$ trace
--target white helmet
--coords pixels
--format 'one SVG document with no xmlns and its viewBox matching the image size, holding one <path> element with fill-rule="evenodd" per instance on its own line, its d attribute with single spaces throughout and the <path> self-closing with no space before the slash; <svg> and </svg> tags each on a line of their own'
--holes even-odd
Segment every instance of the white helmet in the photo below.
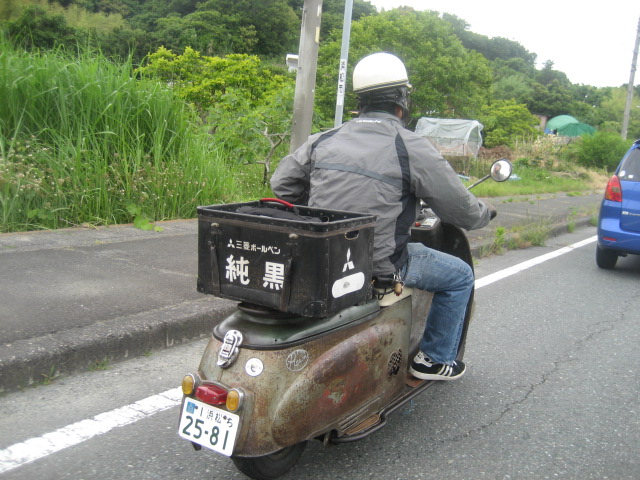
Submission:
<svg viewBox="0 0 640 480">
<path fill-rule="evenodd" d="M 355 67 L 353 73 L 353 87 L 354 93 L 358 94 L 374 90 L 385 89 L 390 87 L 405 86 L 410 87 L 407 72 L 405 66 L 401 60 L 394 55 L 387 53 L 374 53 L 360 60 Z"/>
</svg>

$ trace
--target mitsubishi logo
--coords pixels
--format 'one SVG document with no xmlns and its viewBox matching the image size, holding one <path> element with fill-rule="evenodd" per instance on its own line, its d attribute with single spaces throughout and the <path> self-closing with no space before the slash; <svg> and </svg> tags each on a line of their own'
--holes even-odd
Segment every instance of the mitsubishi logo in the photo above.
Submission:
<svg viewBox="0 0 640 480">
<path fill-rule="evenodd" d="M 355 268 L 353 263 L 350 259 L 350 249 L 348 249 L 347 254 L 347 261 L 344 265 L 343 269 L 343 273 L 347 271 L 347 270 L 351 270 Z"/>
</svg>

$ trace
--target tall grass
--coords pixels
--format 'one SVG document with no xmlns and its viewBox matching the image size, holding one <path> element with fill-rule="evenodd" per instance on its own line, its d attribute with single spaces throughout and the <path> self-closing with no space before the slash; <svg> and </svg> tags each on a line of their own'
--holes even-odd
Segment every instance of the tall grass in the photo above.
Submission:
<svg viewBox="0 0 640 480">
<path fill-rule="evenodd" d="M 133 221 L 128 209 L 133 204 L 154 220 L 194 217 L 196 205 L 223 202 L 247 195 L 253 186 L 240 184 L 238 173 L 222 157 L 208 134 L 199 126 L 197 118 L 167 86 L 151 80 L 133 78 L 131 63 L 114 64 L 104 58 L 89 55 L 71 58 L 59 51 L 34 54 L 21 53 L 0 40 L 0 136 L 0 232 L 46 228 L 55 228 L 84 224 L 107 224 Z"/>
</svg>

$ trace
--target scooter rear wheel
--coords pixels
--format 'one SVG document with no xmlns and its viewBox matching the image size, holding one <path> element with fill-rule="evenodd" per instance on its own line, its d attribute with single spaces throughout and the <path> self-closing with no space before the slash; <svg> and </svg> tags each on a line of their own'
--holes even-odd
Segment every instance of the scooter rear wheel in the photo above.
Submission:
<svg viewBox="0 0 640 480">
<path fill-rule="evenodd" d="M 267 455 L 258 457 L 232 457 L 232 460 L 238 470 L 251 478 L 258 480 L 273 480 L 283 475 L 293 467 L 300 457 L 306 446 L 307 442 L 305 441 L 285 448 L 277 452 Z"/>
</svg>

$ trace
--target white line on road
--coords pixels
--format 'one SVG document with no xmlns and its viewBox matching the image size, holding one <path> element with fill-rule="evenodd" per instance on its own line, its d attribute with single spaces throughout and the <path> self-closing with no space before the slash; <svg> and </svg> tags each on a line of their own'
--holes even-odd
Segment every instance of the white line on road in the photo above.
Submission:
<svg viewBox="0 0 640 480">
<path fill-rule="evenodd" d="M 544 255 L 539 256 L 521 263 L 505 269 L 486 276 L 476 280 L 475 284 L 475 288 L 478 289 L 523 271 L 527 269 L 572 251 L 576 249 L 592 243 L 597 240 L 597 235 L 584 240 L 554 251 Z"/>
<path fill-rule="evenodd" d="M 78 444 L 116 428 L 137 422 L 137 421 L 178 405 L 182 397 L 181 388 L 175 388 L 149 397 L 135 403 L 100 414 L 90 419 L 83 420 L 38 437 L 33 438 L 13 445 L 0 451 L 0 473 L 11 470 L 64 449 Z M 532 259 L 476 280 L 476 289 L 486 286 L 493 283 L 594 242 L 598 238 L 594 236 L 587 239 L 538 257 Z"/>
<path fill-rule="evenodd" d="M 76 445 L 118 427 L 130 424 L 180 404 L 182 396 L 181 388 L 175 388 L 156 395 L 151 396 L 129 405 L 100 414 L 92 418 L 80 421 L 41 436 L 18 443 L 0 451 L 0 473 L 11 470 L 71 446 Z"/>
</svg>

